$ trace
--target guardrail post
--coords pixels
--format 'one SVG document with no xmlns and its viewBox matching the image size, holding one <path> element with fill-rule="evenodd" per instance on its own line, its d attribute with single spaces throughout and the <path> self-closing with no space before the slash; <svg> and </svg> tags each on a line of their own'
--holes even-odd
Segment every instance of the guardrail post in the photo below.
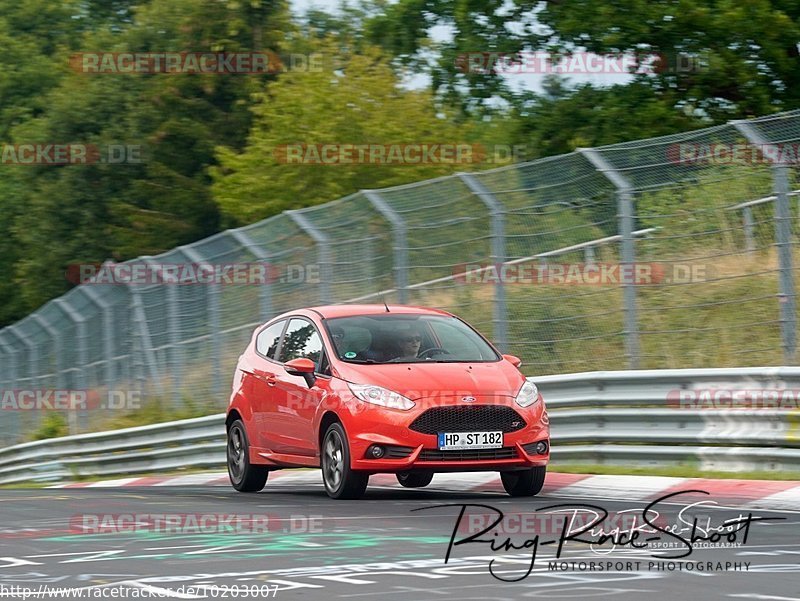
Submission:
<svg viewBox="0 0 800 601">
<path fill-rule="evenodd" d="M 102 314 L 103 334 L 103 351 L 105 359 L 105 376 L 106 384 L 109 390 L 114 389 L 116 378 L 114 364 L 114 324 L 111 305 L 94 289 L 88 283 L 78 287 L 78 291 L 84 294 L 92 303 L 96 305 Z"/>
<path fill-rule="evenodd" d="M 489 189 L 472 174 L 458 172 L 458 176 L 470 190 L 486 207 L 490 211 L 492 232 L 491 249 L 491 258 L 495 269 L 499 269 L 506 261 L 505 238 L 505 212 L 502 204 Z M 494 284 L 493 326 L 495 342 L 502 352 L 508 352 L 507 313 L 505 286 L 502 278 L 499 273 Z"/>
<path fill-rule="evenodd" d="M 779 303 L 784 361 L 787 365 L 794 362 L 796 347 L 796 300 L 794 286 L 791 232 L 791 214 L 789 202 L 790 189 L 787 165 L 776 162 L 774 157 L 780 154 L 768 152 L 769 148 L 778 149 L 748 121 L 734 121 L 730 122 L 749 142 L 763 149 L 765 158 L 770 161 L 773 178 L 774 192 L 776 197 L 774 218 L 775 240 L 779 263 Z"/>
<path fill-rule="evenodd" d="M 631 182 L 608 162 L 597 150 L 590 148 L 577 149 L 586 159 L 614 185 L 617 190 L 618 206 L 619 230 L 621 237 L 621 262 L 623 267 L 629 265 L 632 270 L 635 262 L 635 251 L 633 234 L 635 217 L 633 205 L 633 186 Z M 625 281 L 623 285 L 624 307 L 624 329 L 626 352 L 630 369 L 637 369 L 639 364 L 640 346 L 638 326 L 636 285 L 634 281 Z"/>
<path fill-rule="evenodd" d="M 319 300 L 323 305 L 332 302 L 331 291 L 331 259 L 330 242 L 327 236 L 320 230 L 303 214 L 302 210 L 290 210 L 285 212 L 296 224 L 314 240 L 317 250 L 320 273 Z"/>
<path fill-rule="evenodd" d="M 207 290 L 206 297 L 207 303 L 209 327 L 212 355 L 212 390 L 217 401 L 223 393 L 222 376 L 222 339 L 220 321 L 219 296 L 220 292 L 220 284 L 215 277 Z M 207 263 L 198 251 L 188 246 L 183 246 L 178 249 L 199 267 Z"/>
<path fill-rule="evenodd" d="M 238 243 L 260 261 L 268 263 L 271 258 L 270 254 L 265 251 L 253 241 L 246 232 L 239 230 L 229 230 L 227 233 Z M 268 281 L 263 285 L 259 287 L 258 292 L 259 296 L 260 316 L 263 321 L 267 321 L 273 316 L 272 295 L 272 282 Z M 267 276 L 270 275 L 268 270 Z"/>
<path fill-rule="evenodd" d="M 395 288 L 397 289 L 399 304 L 406 304 L 408 300 L 408 254 L 407 229 L 405 221 L 380 195 L 378 191 L 372 190 L 361 190 L 363 194 L 372 205 L 389 223 L 392 229 L 393 239 L 393 264 Z"/>
</svg>

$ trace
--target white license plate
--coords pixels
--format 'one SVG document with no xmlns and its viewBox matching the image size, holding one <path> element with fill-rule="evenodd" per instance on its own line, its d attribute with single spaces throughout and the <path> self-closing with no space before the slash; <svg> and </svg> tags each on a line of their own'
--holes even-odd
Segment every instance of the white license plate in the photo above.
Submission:
<svg viewBox="0 0 800 601">
<path fill-rule="evenodd" d="M 501 448 L 503 445 L 503 434 L 500 430 L 495 432 L 469 432 L 447 433 L 438 433 L 438 446 L 439 450 L 480 449 Z"/>
</svg>

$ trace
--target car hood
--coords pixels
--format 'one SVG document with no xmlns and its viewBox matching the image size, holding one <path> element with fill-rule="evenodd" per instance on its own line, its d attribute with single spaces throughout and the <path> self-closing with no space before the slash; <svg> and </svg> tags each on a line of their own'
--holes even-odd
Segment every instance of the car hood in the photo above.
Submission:
<svg viewBox="0 0 800 601">
<path fill-rule="evenodd" d="M 434 397 L 454 397 L 473 396 L 477 398 L 488 397 L 515 397 L 526 378 L 512 365 L 506 361 L 502 360 L 498 362 L 486 363 L 422 363 L 370 364 L 363 365 L 343 363 L 337 365 L 339 376 L 346 381 L 359 384 L 373 384 L 399 393 L 411 400 Z"/>
</svg>

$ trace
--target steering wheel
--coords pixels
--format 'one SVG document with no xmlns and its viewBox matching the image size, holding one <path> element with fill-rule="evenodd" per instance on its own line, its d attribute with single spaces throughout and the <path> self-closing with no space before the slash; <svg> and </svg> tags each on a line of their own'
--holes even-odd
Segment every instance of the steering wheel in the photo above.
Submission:
<svg viewBox="0 0 800 601">
<path fill-rule="evenodd" d="M 438 347 L 434 347 L 424 350 L 418 354 L 418 358 L 428 359 L 431 355 L 436 354 L 440 354 L 451 355 L 453 354 L 445 349 Z"/>
</svg>

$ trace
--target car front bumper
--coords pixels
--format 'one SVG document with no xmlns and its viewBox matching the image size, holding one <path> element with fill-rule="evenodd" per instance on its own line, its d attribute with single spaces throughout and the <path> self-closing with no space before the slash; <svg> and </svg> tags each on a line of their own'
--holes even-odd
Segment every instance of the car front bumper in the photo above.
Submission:
<svg viewBox="0 0 800 601">
<path fill-rule="evenodd" d="M 352 469 L 374 473 L 389 473 L 413 470 L 430 470 L 438 472 L 473 471 L 499 471 L 521 469 L 547 465 L 550 456 L 549 423 L 544 405 L 541 401 L 528 408 L 521 408 L 515 405 L 512 398 L 501 404 L 511 407 L 523 418 L 525 425 L 522 429 L 510 432 L 504 432 L 502 448 L 482 450 L 440 451 L 436 434 L 422 433 L 410 428 L 415 419 L 431 407 L 422 404 L 409 411 L 388 410 L 378 407 L 365 407 L 360 403 L 359 411 L 347 415 L 344 424 L 350 444 Z M 382 446 L 387 453 L 382 457 L 374 459 L 370 450 L 376 445 Z M 533 447 L 540 441 L 547 443 L 546 453 L 538 454 Z M 471 431 L 484 431 L 479 423 Z"/>
</svg>

